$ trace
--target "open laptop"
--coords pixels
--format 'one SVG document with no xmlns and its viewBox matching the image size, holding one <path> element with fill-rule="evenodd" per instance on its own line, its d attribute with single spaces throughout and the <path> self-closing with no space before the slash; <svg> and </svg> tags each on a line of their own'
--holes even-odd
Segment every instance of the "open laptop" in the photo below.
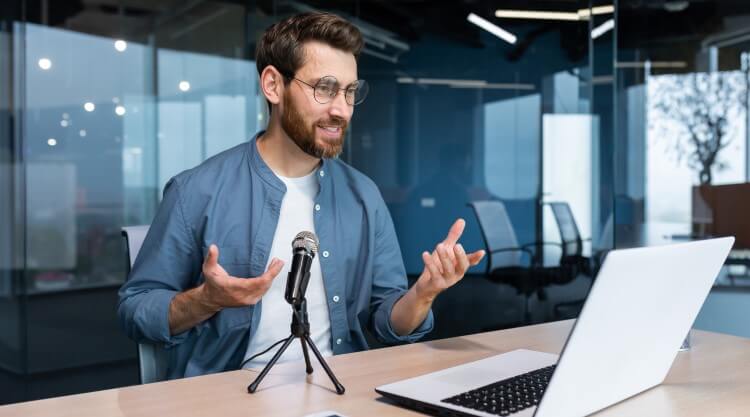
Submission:
<svg viewBox="0 0 750 417">
<path fill-rule="evenodd" d="M 421 376 L 377 387 L 378 393 L 408 407 L 433 414 L 463 416 L 511 416 L 560 417 L 588 415 L 658 385 L 664 380 L 716 277 L 734 242 L 733 236 L 664 246 L 610 251 L 602 267 L 560 356 L 547 353 L 521 349 Z"/>
</svg>

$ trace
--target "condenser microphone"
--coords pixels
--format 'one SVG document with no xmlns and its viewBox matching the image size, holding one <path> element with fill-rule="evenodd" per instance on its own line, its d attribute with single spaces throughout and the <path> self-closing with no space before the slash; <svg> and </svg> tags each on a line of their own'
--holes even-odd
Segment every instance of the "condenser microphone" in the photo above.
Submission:
<svg viewBox="0 0 750 417">
<path fill-rule="evenodd" d="M 293 305 L 300 305 L 304 299 L 310 276 L 310 268 L 313 260 L 318 251 L 318 239 L 314 233 L 306 231 L 299 232 L 292 242 L 293 255 L 291 268 L 287 278 L 285 296 L 286 301 Z"/>
</svg>

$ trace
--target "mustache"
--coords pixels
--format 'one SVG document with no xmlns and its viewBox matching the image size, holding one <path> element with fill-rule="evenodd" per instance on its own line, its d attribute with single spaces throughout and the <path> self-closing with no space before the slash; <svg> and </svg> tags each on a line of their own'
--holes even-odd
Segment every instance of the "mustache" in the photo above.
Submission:
<svg viewBox="0 0 750 417">
<path fill-rule="evenodd" d="M 348 124 L 346 120 L 342 118 L 336 117 L 332 117 L 324 120 L 319 120 L 316 124 L 320 126 L 329 127 L 346 127 Z"/>
</svg>

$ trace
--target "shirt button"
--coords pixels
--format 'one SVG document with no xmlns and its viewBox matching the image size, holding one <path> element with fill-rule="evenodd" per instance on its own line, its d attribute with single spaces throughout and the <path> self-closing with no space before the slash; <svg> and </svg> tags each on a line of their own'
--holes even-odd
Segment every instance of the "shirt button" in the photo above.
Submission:
<svg viewBox="0 0 750 417">
<path fill-rule="evenodd" d="M 336 296 L 333 296 L 333 301 L 335 302 L 339 302 L 340 299 L 338 295 L 334 295 Z"/>
<path fill-rule="evenodd" d="M 325 176 L 325 172 L 322 170 L 320 170 L 319 173 L 320 176 L 323 177 Z"/>
<path fill-rule="evenodd" d="M 339 345 L 342 343 L 342 338 L 341 340 L 340 338 L 336 340 L 336 344 Z"/>
<path fill-rule="evenodd" d="M 315 210 L 318 211 L 320 211 L 320 207 L 321 208 L 319 204 L 316 204 L 315 206 Z"/>
<path fill-rule="evenodd" d="M 324 258 L 328 258 L 330 254 L 329 253 L 328 251 L 323 251 L 322 255 L 323 255 Z"/>
</svg>

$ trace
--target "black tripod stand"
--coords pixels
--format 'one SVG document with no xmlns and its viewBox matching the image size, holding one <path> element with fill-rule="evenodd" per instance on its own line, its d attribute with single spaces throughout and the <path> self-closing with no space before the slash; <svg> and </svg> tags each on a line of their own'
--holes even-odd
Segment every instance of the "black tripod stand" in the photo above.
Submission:
<svg viewBox="0 0 750 417">
<path fill-rule="evenodd" d="M 293 312 L 291 327 L 291 334 L 258 376 L 248 387 L 248 393 L 254 393 L 263 379 L 295 338 L 299 338 L 301 343 L 305 361 L 307 375 L 313 372 L 307 348 L 307 344 L 309 346 L 333 383 L 339 396 L 345 393 L 345 389 L 337 379 L 323 358 L 310 337 L 310 325 L 308 319 L 306 304 L 306 299 L 303 298 L 301 303 L 297 304 L 292 304 Z"/>
</svg>

